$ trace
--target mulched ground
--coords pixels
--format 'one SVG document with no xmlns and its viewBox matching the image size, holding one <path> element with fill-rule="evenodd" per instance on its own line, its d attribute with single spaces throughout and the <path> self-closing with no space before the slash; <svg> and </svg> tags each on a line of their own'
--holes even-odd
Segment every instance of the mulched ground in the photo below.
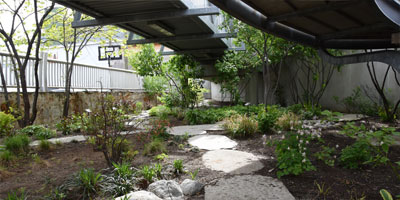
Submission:
<svg viewBox="0 0 400 200">
<path fill-rule="evenodd" d="M 47 152 L 37 152 L 41 159 L 37 162 L 30 158 L 22 159 L 18 161 L 11 167 L 5 169 L 0 168 L 0 199 L 6 197 L 8 192 L 24 187 L 32 199 L 41 199 L 44 195 L 49 193 L 53 187 L 60 185 L 69 177 L 83 168 L 92 168 L 99 170 L 107 167 L 102 153 L 93 151 L 92 146 L 85 143 L 70 143 L 55 148 Z M 357 199 L 362 198 L 376 200 L 380 200 L 379 190 L 385 188 L 393 194 L 400 194 L 400 180 L 396 178 L 389 166 L 381 166 L 376 168 L 366 167 L 360 170 L 354 170 L 346 169 L 336 163 L 334 167 L 329 167 L 322 162 L 314 159 L 312 162 L 318 171 L 307 172 L 298 176 L 285 176 L 280 178 L 292 194 L 298 199 Z M 187 171 L 200 170 L 196 178 L 202 183 L 213 184 L 221 178 L 228 175 L 207 169 L 201 163 L 201 157 L 206 151 L 192 151 L 179 149 L 176 142 L 170 141 L 167 145 L 169 158 L 165 160 L 163 165 L 171 164 L 175 159 L 182 159 Z M 238 140 L 238 150 L 269 156 L 274 156 L 274 148 L 262 145 L 261 134 L 248 139 Z M 353 139 L 342 137 L 325 131 L 322 137 L 326 142 L 326 146 L 334 147 L 339 144 L 339 150 L 352 143 Z M 255 174 L 276 177 L 276 162 L 272 160 L 261 160 L 266 166 Z M 153 156 L 145 156 L 140 153 L 132 162 L 133 166 L 138 167 L 144 164 L 155 163 Z M 395 161 L 400 161 L 400 146 L 391 147 L 389 158 Z M 133 144 L 135 149 L 142 153 L 144 143 L 137 140 L 136 135 L 127 137 Z M 326 196 L 318 193 L 317 184 L 322 185 L 328 190 Z M 319 145 L 312 143 L 310 150 L 313 154 L 319 150 Z M 204 192 L 187 199 L 204 199 Z M 174 178 L 179 182 L 190 176 L 185 174 Z M 180 122 L 173 122 L 174 126 Z M 281 137 L 276 135 L 272 137 Z"/>
</svg>

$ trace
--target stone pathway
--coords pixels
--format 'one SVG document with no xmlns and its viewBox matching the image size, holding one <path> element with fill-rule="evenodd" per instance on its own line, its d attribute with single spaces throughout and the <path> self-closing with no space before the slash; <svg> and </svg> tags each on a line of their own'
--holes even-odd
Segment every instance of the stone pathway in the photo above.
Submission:
<svg viewBox="0 0 400 200">
<path fill-rule="evenodd" d="M 260 158 L 250 153 L 240 151 L 230 150 L 216 150 L 214 151 L 210 151 L 205 153 L 202 157 L 203 162 L 206 167 L 213 170 L 220 171 L 231 174 L 249 174 L 259 170 L 265 166 L 260 162 Z"/>
<path fill-rule="evenodd" d="M 213 124 L 195 125 L 177 126 L 169 128 L 169 133 L 173 135 L 177 135 L 181 136 L 186 134 L 187 132 L 189 136 L 198 135 L 209 133 L 212 132 L 223 132 L 224 130 L 224 129 L 220 127 L 220 123 L 216 123 L 218 124 Z"/>
<path fill-rule="evenodd" d="M 295 200 L 295 199 L 282 182 L 276 179 L 270 177 L 258 175 L 241 175 L 219 180 L 215 185 L 209 185 L 205 187 L 205 200 L 271 200 Z"/>
<path fill-rule="evenodd" d="M 234 141 L 225 136 L 221 135 L 196 135 L 198 136 L 191 137 L 188 141 L 190 145 L 197 147 L 200 149 L 209 150 L 229 149 L 230 149 L 234 148 L 237 144 L 238 143 Z"/>
</svg>

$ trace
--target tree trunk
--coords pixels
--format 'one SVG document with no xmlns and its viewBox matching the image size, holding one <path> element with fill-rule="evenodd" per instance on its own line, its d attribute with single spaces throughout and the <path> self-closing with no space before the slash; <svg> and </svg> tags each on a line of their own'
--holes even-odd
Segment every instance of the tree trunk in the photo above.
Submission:
<svg viewBox="0 0 400 200">
<path fill-rule="evenodd" d="M 7 109 L 11 108 L 10 107 L 9 97 L 8 94 L 6 82 L 4 75 L 2 63 L 0 63 L 0 73 L 3 89 L 3 91 L 5 98 Z"/>
</svg>

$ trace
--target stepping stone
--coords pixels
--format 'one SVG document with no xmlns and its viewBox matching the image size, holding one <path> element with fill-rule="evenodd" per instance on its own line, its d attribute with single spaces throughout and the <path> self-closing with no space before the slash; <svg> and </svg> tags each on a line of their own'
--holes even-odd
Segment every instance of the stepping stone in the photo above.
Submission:
<svg viewBox="0 0 400 200">
<path fill-rule="evenodd" d="M 220 171 L 231 174 L 248 174 L 260 170 L 265 166 L 259 161 L 260 158 L 250 153 L 240 151 L 230 150 L 216 150 L 214 151 L 210 151 L 205 153 L 202 157 L 203 164 L 208 168 L 212 170 Z"/>
<path fill-rule="evenodd" d="M 296 200 L 293 196 L 283 184 L 282 182 L 277 179 L 265 176 L 257 175 L 242 175 L 240 176 L 236 176 L 226 179 L 222 179 L 218 181 L 215 185 L 209 185 L 205 187 L 205 200 L 267 200 Z"/>
<path fill-rule="evenodd" d="M 78 135 L 76 136 L 69 136 L 65 137 L 57 138 L 48 139 L 48 141 L 52 143 L 56 143 L 59 142 L 63 144 L 65 143 L 69 143 L 74 141 L 79 142 L 86 141 L 86 137 L 82 135 Z M 30 146 L 38 146 L 40 144 L 40 140 L 37 140 L 30 143 Z"/>
<path fill-rule="evenodd" d="M 359 114 L 344 114 L 343 116 L 339 117 L 339 121 L 343 122 L 347 122 L 360 120 L 366 117 L 365 115 Z"/>
<path fill-rule="evenodd" d="M 234 148 L 237 144 L 236 142 L 223 135 L 196 135 L 198 136 L 191 137 L 188 141 L 190 145 L 197 147 L 200 149 L 211 150 L 225 149 L 229 149 Z"/>
<path fill-rule="evenodd" d="M 181 136 L 186 134 L 184 133 L 189 133 L 187 134 L 191 136 L 196 135 L 206 134 L 207 130 L 214 130 L 218 128 L 219 126 L 219 124 L 205 124 L 203 125 L 196 125 L 178 126 L 172 127 L 169 129 L 169 133 L 172 135 L 176 135 Z"/>
</svg>

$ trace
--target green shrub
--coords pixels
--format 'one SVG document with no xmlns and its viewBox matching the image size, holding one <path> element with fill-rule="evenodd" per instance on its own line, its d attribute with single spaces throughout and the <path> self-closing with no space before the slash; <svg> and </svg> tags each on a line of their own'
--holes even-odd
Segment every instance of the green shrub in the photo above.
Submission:
<svg viewBox="0 0 400 200">
<path fill-rule="evenodd" d="M 178 159 L 173 161 L 174 172 L 178 174 L 182 173 L 184 172 L 183 161 Z"/>
<path fill-rule="evenodd" d="M 211 124 L 223 119 L 223 118 L 220 113 L 214 111 L 217 111 L 213 109 L 206 110 L 196 109 L 191 109 L 193 110 L 188 110 L 185 115 L 185 120 L 189 122 L 189 124 L 193 125 L 198 124 Z"/>
<path fill-rule="evenodd" d="M 162 76 L 145 76 L 143 79 L 143 87 L 145 91 L 151 98 L 155 98 L 163 93 L 166 89 L 168 82 L 166 78 Z"/>
<path fill-rule="evenodd" d="M 149 111 L 149 115 L 152 116 L 156 116 L 162 119 L 166 119 L 171 112 L 170 108 L 166 106 L 162 105 L 158 105 L 160 106 L 155 106 L 150 109 Z"/>
<path fill-rule="evenodd" d="M 181 108 L 177 107 L 172 107 L 171 110 L 171 115 L 175 117 L 175 118 L 179 120 L 183 120 L 185 117 L 185 110 Z"/>
<path fill-rule="evenodd" d="M 182 101 L 181 96 L 177 90 L 172 88 L 173 89 L 169 88 L 171 89 L 167 92 L 164 92 L 161 97 L 159 97 L 160 102 L 161 102 L 168 107 L 172 108 L 173 107 L 178 107 L 182 106 Z"/>
<path fill-rule="evenodd" d="M 166 147 L 162 139 L 158 138 L 155 138 L 149 143 L 144 146 L 143 154 L 146 155 L 154 154 L 167 153 Z"/>
<path fill-rule="evenodd" d="M 8 193 L 6 198 L 4 199 L 7 200 L 27 200 L 28 198 L 27 194 L 26 193 L 24 188 L 22 188 L 17 191 L 11 192 Z"/>
<path fill-rule="evenodd" d="M 14 128 L 14 124 L 16 120 L 11 114 L 7 114 L 3 112 L 0 112 L 0 136 L 7 136 L 12 135 L 12 132 Z"/>
<path fill-rule="evenodd" d="M 168 127 L 170 127 L 169 121 L 160 119 L 156 119 L 151 121 L 150 122 L 150 126 L 149 133 L 152 137 L 153 138 L 161 138 L 166 139 L 170 137 L 170 135 L 168 132 Z"/>
<path fill-rule="evenodd" d="M 45 139 L 49 139 L 55 136 L 56 135 L 55 131 L 52 130 L 41 125 L 30 125 L 32 126 L 28 126 L 20 130 L 21 133 L 26 134 L 32 136 L 34 136 L 36 139 L 41 140 Z"/>
<path fill-rule="evenodd" d="M 140 114 L 143 110 L 144 106 L 142 102 L 136 102 L 135 105 L 135 112 L 136 114 Z"/>
<path fill-rule="evenodd" d="M 56 129 L 59 131 L 63 131 L 61 132 L 65 135 L 68 135 L 75 132 L 79 132 L 81 130 L 82 126 L 80 116 L 73 116 L 61 120 L 60 122 L 56 124 Z"/>
<path fill-rule="evenodd" d="M 114 169 L 113 168 L 113 173 L 108 175 L 103 176 L 104 178 L 102 191 L 108 194 L 110 194 L 114 196 L 120 196 L 128 193 L 133 190 L 135 185 L 136 181 L 134 177 L 134 172 L 131 167 L 128 163 L 123 163 L 119 164 L 113 163 Z"/>
<path fill-rule="evenodd" d="M 267 109 L 267 111 L 263 110 L 259 113 L 257 117 L 258 125 L 258 129 L 263 133 L 267 132 L 272 128 L 273 128 L 276 121 L 283 113 L 283 111 L 277 106 L 268 106 Z"/>
<path fill-rule="evenodd" d="M 154 168 L 147 166 L 149 165 L 144 165 L 139 172 L 139 174 L 148 182 L 146 183 L 151 183 L 153 182 L 153 178 L 156 174 L 155 170 L 154 169 Z"/>
<path fill-rule="evenodd" d="M 223 128 L 228 131 L 229 134 L 233 137 L 238 137 L 236 138 L 243 137 L 247 137 L 255 134 L 258 130 L 258 122 L 254 119 L 250 117 L 238 115 L 234 115 L 224 120 Z"/>
<path fill-rule="evenodd" d="M 277 164 L 278 170 L 277 175 L 279 179 L 282 176 L 291 174 L 298 175 L 306 171 L 317 170 L 312 164 L 308 157 L 309 151 L 307 145 L 312 138 L 312 135 L 307 132 L 303 130 L 296 131 L 298 132 L 290 131 L 284 134 L 282 138 L 275 141 L 268 142 L 269 145 L 275 145 L 275 155 L 276 153 L 278 163 Z"/>
<path fill-rule="evenodd" d="M 335 160 L 332 155 L 336 152 L 334 148 L 329 147 L 325 146 L 322 146 L 322 150 L 320 151 L 315 153 L 314 155 L 317 159 L 322 161 L 327 165 L 333 167 L 335 162 Z"/>
<path fill-rule="evenodd" d="M 363 140 L 359 140 L 361 141 L 357 141 L 352 145 L 346 147 L 346 148 L 342 149 L 340 157 L 340 163 L 346 168 L 353 169 L 357 169 L 361 167 L 361 165 L 362 165 L 369 161 L 373 158 L 373 153 L 370 145 L 367 141 Z"/>
<path fill-rule="evenodd" d="M 39 148 L 41 151 L 47 151 L 51 149 L 51 142 L 47 141 L 49 140 L 42 139 L 41 141 L 40 139 Z"/>
<path fill-rule="evenodd" d="M 158 161 L 162 161 L 166 159 L 167 157 L 168 159 L 168 155 L 164 153 L 160 153 L 162 154 L 159 154 L 155 156 L 154 155 L 154 159 Z"/>
<path fill-rule="evenodd" d="M 28 136 L 24 135 L 17 135 L 10 137 L 6 138 L 4 142 L 5 148 L 7 150 L 11 152 L 15 155 L 19 155 L 28 153 L 29 151 L 29 146 L 30 140 Z"/>
</svg>

